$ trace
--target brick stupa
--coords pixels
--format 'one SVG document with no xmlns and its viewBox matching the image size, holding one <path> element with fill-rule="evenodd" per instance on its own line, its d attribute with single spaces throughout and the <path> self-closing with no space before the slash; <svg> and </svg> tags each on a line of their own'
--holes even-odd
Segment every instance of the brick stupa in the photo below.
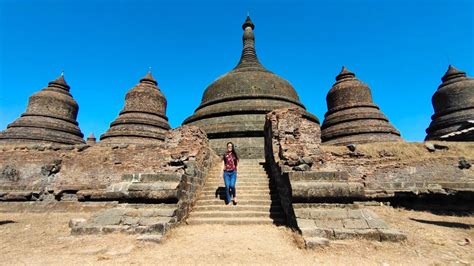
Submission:
<svg viewBox="0 0 474 266">
<path fill-rule="evenodd" d="M 101 142 L 113 143 L 138 144 L 159 143 L 164 141 L 166 133 L 170 128 L 166 114 L 166 110 L 167 102 L 164 95 L 160 90 L 156 81 L 149 71 L 146 76 L 140 80 L 140 82 L 127 93 L 125 99 L 125 106 L 118 116 L 111 124 L 109 130 L 100 137 Z"/>
<path fill-rule="evenodd" d="M 474 141 L 474 79 L 467 77 L 465 72 L 461 71 L 450 65 L 446 73 L 442 78 L 442 83 L 432 97 L 432 102 L 435 114 L 432 117 L 432 122 L 426 131 L 427 135 L 426 140 L 433 140 L 462 141 Z"/>
<path fill-rule="evenodd" d="M 83 135 L 76 120 L 79 108 L 78 104 L 73 98 L 69 91 L 70 87 L 65 80 L 62 73 L 56 80 L 49 82 L 47 87 L 32 95 L 29 99 L 27 110 L 16 120 L 7 126 L 7 129 L 0 133 L 0 142 L 5 143 L 12 143 L 16 142 L 27 143 L 46 143 L 69 144 L 81 144 L 86 142 L 83 139 Z"/>
<path fill-rule="evenodd" d="M 341 72 L 336 78 L 336 82 L 326 96 L 328 110 L 325 115 L 325 119 L 322 126 L 322 141 L 324 144 L 341 145 L 376 142 L 393 141 L 401 141 L 400 134 L 390 123 L 386 116 L 380 111 L 378 106 L 373 103 L 371 92 L 368 86 L 356 78 L 355 74 L 343 67 Z"/>
<path fill-rule="evenodd" d="M 241 28 L 244 30 L 243 37 L 243 48 L 240 60 L 234 69 L 220 77 L 207 87 L 203 95 L 200 106 L 196 109 L 194 114 L 186 119 L 182 124 L 191 124 L 201 127 L 207 134 L 212 148 L 219 153 L 225 152 L 226 142 L 231 141 L 236 145 L 237 151 L 242 158 L 264 158 L 264 132 L 265 115 L 275 109 L 287 107 L 301 108 L 304 112 L 304 117 L 315 123 L 319 124 L 319 120 L 313 115 L 306 111 L 295 90 L 289 82 L 266 69 L 258 60 L 255 48 L 254 25 L 248 16 Z"/>
</svg>

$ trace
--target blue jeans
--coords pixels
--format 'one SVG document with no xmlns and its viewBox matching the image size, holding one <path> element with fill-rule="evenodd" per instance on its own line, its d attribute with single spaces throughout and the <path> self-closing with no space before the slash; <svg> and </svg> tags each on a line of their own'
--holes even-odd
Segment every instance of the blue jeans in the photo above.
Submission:
<svg viewBox="0 0 474 266">
<path fill-rule="evenodd" d="M 235 170 L 231 171 L 224 171 L 223 178 L 224 176 L 225 192 L 226 200 L 226 204 L 229 204 L 231 200 L 231 192 L 233 197 L 236 197 L 236 192 L 235 187 L 237 172 L 238 171 Z"/>
</svg>

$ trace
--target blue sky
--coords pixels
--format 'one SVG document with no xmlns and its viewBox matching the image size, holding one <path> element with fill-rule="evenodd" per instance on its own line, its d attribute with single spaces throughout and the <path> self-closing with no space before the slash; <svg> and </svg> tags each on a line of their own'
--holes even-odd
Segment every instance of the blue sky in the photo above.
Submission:
<svg viewBox="0 0 474 266">
<path fill-rule="evenodd" d="M 0 131 L 25 111 L 29 95 L 43 88 L 63 70 L 73 96 L 80 106 L 78 121 L 83 134 L 93 133 L 98 137 L 104 133 L 123 107 L 126 92 L 139 82 L 150 67 L 168 101 L 167 115 L 172 127 L 178 127 L 187 116 L 191 115 L 199 104 L 204 90 L 212 81 L 237 65 L 241 51 L 242 24 L 248 11 L 256 26 L 255 30 L 257 54 L 260 60 L 268 69 L 290 81 L 308 110 L 318 116 L 322 122 L 326 108 L 325 98 L 342 66 L 346 66 L 371 87 L 374 100 L 407 141 L 422 141 L 433 111 L 430 99 L 440 83 L 440 79 L 450 63 L 474 77 L 474 0 L 426 1 L 415 0 L 409 1 L 350 0 L 332 1 L 91 1 L 0 0 Z"/>
</svg>

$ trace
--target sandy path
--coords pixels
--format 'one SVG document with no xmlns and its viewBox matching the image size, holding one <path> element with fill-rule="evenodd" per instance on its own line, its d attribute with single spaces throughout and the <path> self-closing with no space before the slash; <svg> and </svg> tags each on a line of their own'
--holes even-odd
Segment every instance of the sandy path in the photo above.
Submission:
<svg viewBox="0 0 474 266">
<path fill-rule="evenodd" d="M 444 263 L 474 263 L 474 244 L 463 245 L 465 237 L 474 240 L 474 216 L 441 216 L 426 212 L 418 212 L 386 207 L 372 208 L 388 223 L 408 233 L 408 241 L 401 243 L 391 243 L 361 240 L 340 241 L 332 242 L 331 246 L 315 250 L 306 250 L 299 248 L 300 238 L 286 228 L 269 225 L 251 226 L 228 226 L 212 225 L 181 226 L 173 230 L 166 238 L 163 244 L 146 243 L 135 240 L 136 236 L 117 234 L 94 236 L 70 236 L 67 223 L 70 218 L 88 217 L 91 213 L 0 213 L 0 264 L 113 264 L 117 263 L 140 264 L 230 264 L 326 264 L 331 265 L 338 264 L 353 265 L 360 264 L 383 265 Z"/>
</svg>

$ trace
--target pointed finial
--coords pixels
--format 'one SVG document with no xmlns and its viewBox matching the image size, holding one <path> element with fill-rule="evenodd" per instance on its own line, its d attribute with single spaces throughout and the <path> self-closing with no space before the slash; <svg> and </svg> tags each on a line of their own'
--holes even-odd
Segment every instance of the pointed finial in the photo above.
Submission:
<svg viewBox="0 0 474 266">
<path fill-rule="evenodd" d="M 55 80 L 51 81 L 48 83 L 48 87 L 55 87 L 67 90 L 68 92 L 70 88 L 70 87 L 65 80 L 64 75 L 64 70 L 62 70 L 60 74 Z"/>
<path fill-rule="evenodd" d="M 342 79 L 351 78 L 355 77 L 355 74 L 347 69 L 345 66 L 343 66 L 340 73 L 336 76 L 336 81 L 338 81 Z"/>
<path fill-rule="evenodd" d="M 251 20 L 249 15 L 247 15 L 246 19 L 242 26 L 243 31 L 244 30 L 248 27 L 249 27 L 253 30 L 255 27 L 255 26 Z"/>
<path fill-rule="evenodd" d="M 448 69 L 444 75 L 441 80 L 444 82 L 445 82 L 449 80 L 460 77 L 466 77 L 466 73 L 465 72 L 458 69 L 451 65 L 450 66 L 449 64 Z"/>
<path fill-rule="evenodd" d="M 155 85 L 157 85 L 157 82 L 152 75 L 151 71 L 151 67 L 149 67 L 149 70 L 145 76 L 146 77 L 143 77 L 140 81 L 140 82 L 151 83 Z"/>
</svg>

